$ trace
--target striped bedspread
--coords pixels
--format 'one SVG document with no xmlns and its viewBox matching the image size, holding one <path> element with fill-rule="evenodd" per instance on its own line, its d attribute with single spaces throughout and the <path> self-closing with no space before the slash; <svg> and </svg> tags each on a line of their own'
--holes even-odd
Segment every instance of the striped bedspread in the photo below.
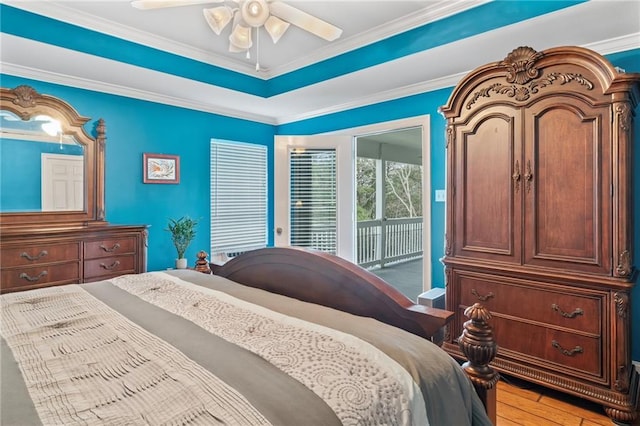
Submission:
<svg viewBox="0 0 640 426">
<path fill-rule="evenodd" d="M 490 424 L 469 381 L 455 362 L 439 348 L 419 337 L 375 321 L 243 286 L 220 277 L 188 271 L 173 271 L 128 275 L 97 283 L 63 286 L 2 295 L 0 420 L 3 425 L 143 424 L 150 425 L 340 425 L 441 425 Z"/>
</svg>

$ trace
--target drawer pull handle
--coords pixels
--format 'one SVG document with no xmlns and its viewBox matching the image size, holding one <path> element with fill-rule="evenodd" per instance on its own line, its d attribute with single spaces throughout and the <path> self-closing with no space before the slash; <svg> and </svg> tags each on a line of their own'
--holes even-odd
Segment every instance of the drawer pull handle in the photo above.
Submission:
<svg viewBox="0 0 640 426">
<path fill-rule="evenodd" d="M 471 293 L 475 296 L 481 301 L 487 301 L 487 300 L 492 298 L 495 297 L 494 293 L 492 292 L 490 292 L 486 295 L 481 295 L 475 290 L 477 289 L 473 289 L 472 288 Z"/>
<path fill-rule="evenodd" d="M 107 247 L 103 244 L 100 245 L 100 247 L 103 251 L 108 252 L 113 252 L 120 248 L 120 244 L 118 243 L 116 243 L 110 248 Z"/>
<path fill-rule="evenodd" d="M 552 341 L 552 346 L 562 353 L 564 355 L 569 356 L 573 356 L 578 353 L 582 353 L 583 352 L 583 348 L 581 346 L 577 346 L 574 348 L 570 350 L 565 349 L 561 347 L 559 343 L 555 340 Z"/>
<path fill-rule="evenodd" d="M 100 263 L 100 267 L 107 270 L 112 270 L 116 268 L 120 265 L 120 261 L 116 261 L 110 265 L 106 265 L 105 263 Z"/>
<path fill-rule="evenodd" d="M 552 310 L 556 311 L 557 312 L 562 316 L 566 318 L 574 318 L 579 315 L 583 315 L 584 313 L 582 309 L 580 308 L 575 309 L 572 313 L 567 312 L 563 311 L 557 304 L 552 304 Z"/>
<path fill-rule="evenodd" d="M 43 257 L 48 255 L 48 253 L 46 250 L 42 250 L 38 255 L 34 256 L 30 256 L 28 253 L 24 252 L 20 254 L 20 257 L 25 258 L 30 261 L 33 261 L 41 259 Z"/>
<path fill-rule="evenodd" d="M 30 282 L 35 282 L 39 280 L 40 280 L 40 278 L 47 276 L 48 272 L 46 270 L 35 276 L 30 276 L 26 273 L 21 273 L 19 277 L 19 278 L 24 279 Z"/>
</svg>

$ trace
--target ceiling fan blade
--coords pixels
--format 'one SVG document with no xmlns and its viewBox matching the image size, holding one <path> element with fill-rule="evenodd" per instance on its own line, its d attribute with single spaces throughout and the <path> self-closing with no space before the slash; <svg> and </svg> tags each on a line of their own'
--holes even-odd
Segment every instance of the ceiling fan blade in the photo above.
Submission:
<svg viewBox="0 0 640 426">
<path fill-rule="evenodd" d="M 225 1 L 223 0 L 159 0 L 137 0 L 130 3 L 135 8 L 145 10 L 164 8 L 185 6 L 202 4 L 213 3 L 221 3 Z"/>
<path fill-rule="evenodd" d="M 279 1 L 274 1 L 269 4 L 271 14 L 279 18 L 316 35 L 317 36 L 329 41 L 333 41 L 340 37 L 342 33 L 342 29 L 309 14 L 301 10 Z"/>
</svg>

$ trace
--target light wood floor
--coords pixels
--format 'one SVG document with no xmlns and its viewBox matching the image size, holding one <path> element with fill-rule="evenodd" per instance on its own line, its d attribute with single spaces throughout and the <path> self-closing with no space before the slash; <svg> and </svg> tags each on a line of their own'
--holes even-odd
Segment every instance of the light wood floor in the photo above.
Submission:
<svg viewBox="0 0 640 426">
<path fill-rule="evenodd" d="M 505 377 L 498 383 L 497 394 L 497 426 L 512 426 L 516 425 L 535 426 L 559 425 L 580 426 L 599 426 L 603 425 L 610 426 L 614 424 L 605 414 L 602 406 L 558 392 L 534 385 L 514 378 Z"/>
</svg>

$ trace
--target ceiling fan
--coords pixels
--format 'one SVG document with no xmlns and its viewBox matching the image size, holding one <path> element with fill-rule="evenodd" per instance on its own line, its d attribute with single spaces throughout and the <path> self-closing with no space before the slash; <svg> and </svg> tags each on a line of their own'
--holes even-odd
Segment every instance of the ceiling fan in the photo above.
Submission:
<svg viewBox="0 0 640 426">
<path fill-rule="evenodd" d="M 278 0 L 229 0 L 233 4 L 204 9 L 203 11 L 206 22 L 217 35 L 233 20 L 232 29 L 229 38 L 229 52 L 246 52 L 249 58 L 249 50 L 253 45 L 252 29 L 264 27 L 274 43 L 276 44 L 291 24 L 326 40 L 333 41 L 340 37 L 342 33 L 341 29 L 323 20 Z M 223 3 L 227 0 L 138 0 L 130 2 L 133 7 L 144 10 L 212 3 Z M 256 64 L 256 70 L 259 71 L 259 64 Z"/>
</svg>

